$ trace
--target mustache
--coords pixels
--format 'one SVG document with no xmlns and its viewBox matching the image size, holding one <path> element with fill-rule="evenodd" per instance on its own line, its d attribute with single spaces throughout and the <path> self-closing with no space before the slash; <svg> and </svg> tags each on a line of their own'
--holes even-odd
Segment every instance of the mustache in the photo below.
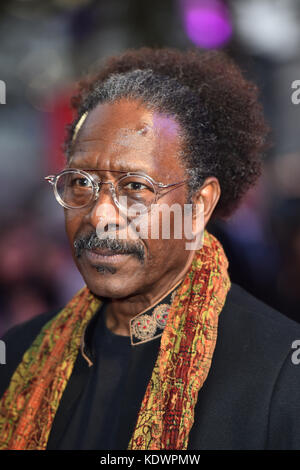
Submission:
<svg viewBox="0 0 300 470">
<path fill-rule="evenodd" d="M 136 243 L 125 240 L 118 239 L 112 238 L 99 238 L 96 232 L 93 232 L 87 235 L 76 237 L 73 244 L 75 251 L 75 255 L 78 259 L 82 254 L 83 250 L 92 250 L 98 248 L 103 249 L 107 249 L 111 250 L 115 254 L 131 254 L 135 256 L 143 264 L 145 257 L 145 251 L 144 246 L 140 243 Z"/>
</svg>

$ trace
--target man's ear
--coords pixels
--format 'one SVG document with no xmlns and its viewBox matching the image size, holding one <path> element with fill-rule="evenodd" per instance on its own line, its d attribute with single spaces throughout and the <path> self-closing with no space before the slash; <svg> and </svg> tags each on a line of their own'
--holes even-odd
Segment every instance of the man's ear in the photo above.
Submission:
<svg viewBox="0 0 300 470">
<path fill-rule="evenodd" d="M 198 233 L 198 232 L 204 228 L 204 203 L 203 198 L 201 194 L 196 194 L 198 195 L 194 195 L 193 199 L 192 214 L 192 229 L 194 234 Z"/>
<path fill-rule="evenodd" d="M 196 232 L 199 227 L 199 221 L 197 222 L 197 216 L 203 213 L 203 224 L 204 228 L 205 228 L 216 206 L 221 194 L 221 191 L 218 179 L 214 177 L 208 177 L 204 183 L 201 187 L 194 195 L 192 199 L 194 207 L 193 208 L 193 232 Z"/>
</svg>

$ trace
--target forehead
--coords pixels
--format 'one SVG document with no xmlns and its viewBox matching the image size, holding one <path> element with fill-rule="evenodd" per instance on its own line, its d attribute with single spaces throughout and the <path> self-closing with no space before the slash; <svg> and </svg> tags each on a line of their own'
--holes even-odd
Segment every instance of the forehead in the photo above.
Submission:
<svg viewBox="0 0 300 470">
<path fill-rule="evenodd" d="M 174 118 L 149 109 L 143 104 L 136 101 L 123 99 L 117 102 L 100 104 L 90 111 L 77 134 L 74 145 L 74 150 L 69 162 L 69 166 L 85 168 L 95 168 L 111 170 L 138 170 L 146 173 L 155 178 L 162 174 L 170 179 L 175 176 L 184 175 L 179 156 L 182 148 L 181 144 L 180 127 Z"/>
</svg>

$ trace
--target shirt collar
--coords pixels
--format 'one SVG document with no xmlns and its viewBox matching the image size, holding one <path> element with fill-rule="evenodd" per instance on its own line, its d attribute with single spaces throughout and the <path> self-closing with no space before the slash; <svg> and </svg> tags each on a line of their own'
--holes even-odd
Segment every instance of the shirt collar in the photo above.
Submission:
<svg viewBox="0 0 300 470">
<path fill-rule="evenodd" d="M 156 339 L 162 336 L 167 320 L 170 307 L 176 294 L 178 288 L 182 281 L 181 280 L 152 305 L 132 318 L 130 321 L 130 338 L 132 346 L 137 346 Z M 93 365 L 93 359 L 92 337 L 98 317 L 106 302 L 105 300 L 97 312 L 92 318 L 87 325 L 82 336 L 81 347 L 81 353 L 88 363 L 89 367 Z"/>
</svg>

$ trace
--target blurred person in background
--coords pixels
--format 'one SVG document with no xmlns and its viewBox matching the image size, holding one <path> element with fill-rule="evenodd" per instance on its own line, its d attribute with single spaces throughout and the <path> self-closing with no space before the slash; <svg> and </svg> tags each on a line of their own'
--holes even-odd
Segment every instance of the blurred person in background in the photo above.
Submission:
<svg viewBox="0 0 300 470">
<path fill-rule="evenodd" d="M 46 229 L 42 229 L 38 215 L 32 210 L 26 209 L 22 215 L 16 216 L 14 220 L 8 219 L 3 221 L 0 236 L 0 324 L 0 336 L 12 325 L 23 322 L 43 312 L 54 309 L 63 304 L 73 293 L 74 289 L 81 287 L 70 263 L 70 259 L 68 255 L 68 248 L 65 244 L 64 240 L 60 240 L 58 236 L 54 239 Z M 41 263 L 41 260 L 47 252 L 47 258 Z"/>
<path fill-rule="evenodd" d="M 280 254 L 280 269 L 277 275 L 278 302 L 281 306 L 281 311 L 294 320 L 299 321 L 300 309 L 300 218 L 300 198 L 298 199 L 289 199 L 282 201 L 280 205 L 278 204 L 273 215 L 273 221 L 274 233 L 278 241 L 278 247 Z"/>
<path fill-rule="evenodd" d="M 1 292 L 0 297 L 1 311 L 5 314 L 0 317 L 3 323 L 3 330 L 6 323 L 19 323 L 30 319 L 43 311 L 53 308 L 57 301 L 54 284 L 49 276 L 44 275 L 41 268 L 45 268 L 45 264 L 41 266 L 41 256 L 45 251 L 49 252 L 50 246 L 45 237 L 39 237 L 34 222 L 28 213 L 27 219 L 5 223 L 0 235 L 0 280 Z M 55 272 L 53 269 L 50 275 L 55 276 Z"/>
<path fill-rule="evenodd" d="M 226 255 L 220 242 L 206 228 L 210 219 L 228 217 L 239 205 L 247 190 L 254 185 L 261 172 L 261 159 L 266 147 L 267 130 L 257 96 L 257 88 L 243 77 L 238 67 L 222 52 L 203 53 L 165 49 L 140 49 L 112 58 L 94 75 L 83 81 L 73 102 L 78 114 L 70 127 L 66 147 L 67 164 L 63 172 L 47 177 L 54 187 L 57 200 L 65 209 L 65 225 L 74 260 L 86 284 L 61 310 L 39 316 L 8 331 L 4 338 L 10 359 L 5 368 L 1 368 L 0 449 L 7 449 L 295 449 L 300 447 L 299 369 L 293 360 L 292 342 L 300 337 L 300 327 L 250 294 L 230 280 Z M 121 234 L 127 226 L 129 217 L 119 197 L 125 194 L 133 201 L 142 201 L 151 212 L 153 201 L 168 205 L 191 203 L 194 209 L 203 208 L 204 228 L 203 247 L 186 251 L 184 238 L 159 239 L 109 238 L 110 233 Z M 106 206 L 117 208 L 113 215 Z"/>
<path fill-rule="evenodd" d="M 270 181 L 273 187 L 277 188 L 277 193 L 273 198 L 270 208 L 270 225 L 277 247 L 279 267 L 276 271 L 276 280 L 277 304 L 279 309 L 287 316 L 299 322 L 300 320 L 300 209 L 300 153 L 296 152 L 277 156 L 268 167 L 268 173 Z"/>
</svg>

